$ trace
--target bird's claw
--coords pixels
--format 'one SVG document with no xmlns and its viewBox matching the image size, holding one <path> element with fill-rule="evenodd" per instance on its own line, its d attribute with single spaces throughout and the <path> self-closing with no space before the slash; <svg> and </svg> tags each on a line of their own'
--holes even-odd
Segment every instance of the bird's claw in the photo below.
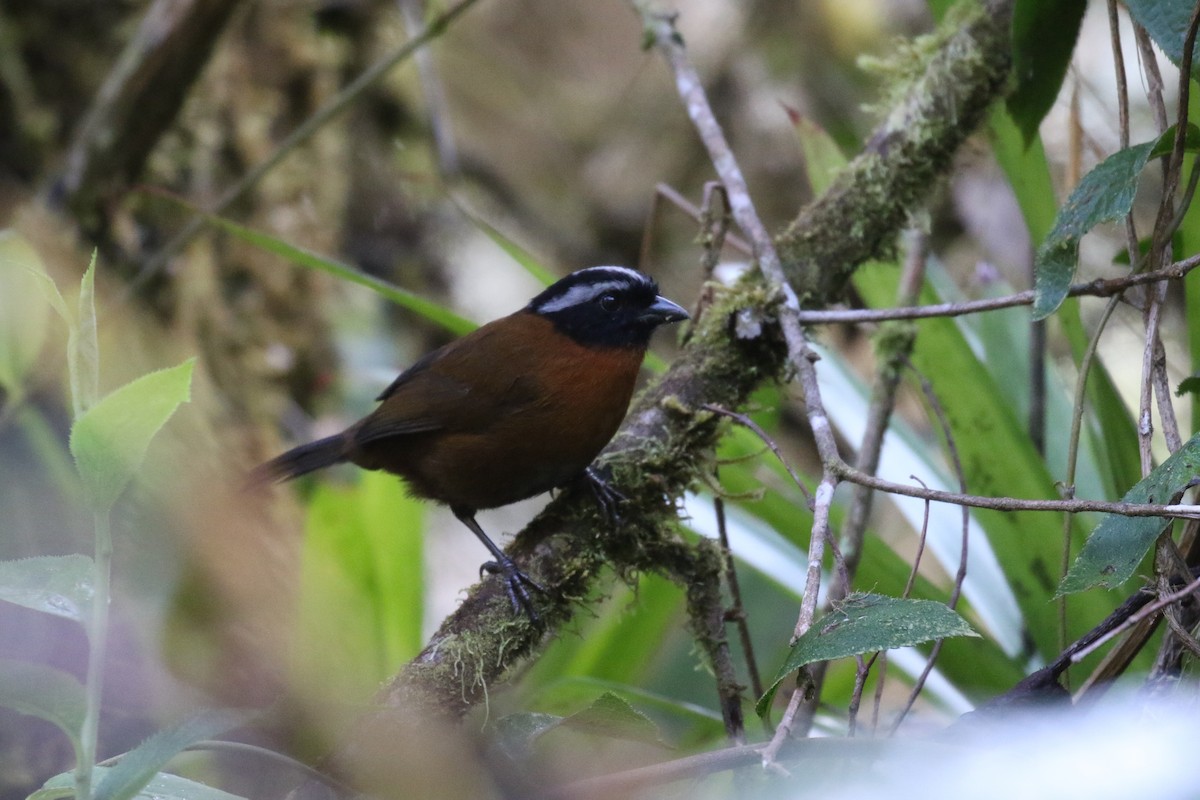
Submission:
<svg viewBox="0 0 1200 800">
<path fill-rule="evenodd" d="M 606 519 L 614 524 L 620 522 L 619 505 L 628 499 L 609 482 L 609 475 L 602 474 L 600 469 L 589 466 L 584 470 L 583 478 L 591 491 L 598 507 Z"/>
<path fill-rule="evenodd" d="M 484 562 L 480 568 L 480 574 L 502 575 L 505 581 L 505 589 L 515 614 L 520 614 L 523 610 L 534 626 L 541 627 L 541 621 L 534 607 L 527 586 L 543 594 L 547 594 L 546 589 L 521 571 L 511 559 L 506 557 L 502 560 Z"/>
</svg>

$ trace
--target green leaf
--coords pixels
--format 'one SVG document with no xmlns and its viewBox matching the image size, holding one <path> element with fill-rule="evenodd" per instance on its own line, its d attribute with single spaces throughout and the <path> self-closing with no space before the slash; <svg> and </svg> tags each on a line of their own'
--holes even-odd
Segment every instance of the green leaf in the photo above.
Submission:
<svg viewBox="0 0 1200 800">
<path fill-rule="evenodd" d="M 96 511 L 107 511 L 127 486 L 139 468 L 152 439 L 180 405 L 190 399 L 190 383 L 195 359 L 189 359 L 178 366 L 149 373 L 112 392 L 84 413 L 72 426 L 69 445 L 91 504 Z"/>
<path fill-rule="evenodd" d="M 167 773 L 158 773 L 135 794 L 129 796 L 141 800 L 244 800 L 246 799 L 198 782 Z M 54 800 L 73 796 L 74 780 L 73 773 L 63 773 L 48 780 L 40 790 L 29 797 L 28 800 Z M 117 767 L 96 767 L 94 773 L 97 778 L 105 780 Z"/>
<path fill-rule="evenodd" d="M 186 203 L 179 203 L 205 217 L 209 222 L 254 246 L 279 256 L 299 266 L 333 275 L 341 279 L 370 289 L 386 299 L 423 317 L 457 335 L 462 335 L 475 329 L 477 325 L 441 306 L 391 283 L 364 272 L 352 266 L 323 256 L 306 249 L 292 245 L 274 236 L 243 226 L 221 217 L 208 214 Z"/>
<path fill-rule="evenodd" d="M 246 712 L 223 710 L 211 710 L 199 713 L 153 735 L 133 750 L 123 755 L 118 763 L 104 774 L 93 795 L 93 800 L 128 800 L 135 797 L 159 795 L 156 791 L 143 792 L 169 761 L 176 755 L 195 743 L 217 736 L 246 723 L 253 716 Z"/>
<path fill-rule="evenodd" d="M 1016 0 L 1013 15 L 1013 71 L 1016 78 L 1016 89 L 1007 99 L 1008 110 L 1020 129 L 1027 145 L 1037 136 L 1040 123 L 1055 101 L 1067 71 L 1087 4 L 1086 0 Z"/>
<path fill-rule="evenodd" d="M 508 255 L 541 284 L 547 286 L 556 280 L 557 276 L 543 265 L 540 260 L 505 234 L 482 218 L 459 206 L 459 210 L 477 227 Z"/>
<path fill-rule="evenodd" d="M 1182 396 L 1185 394 L 1200 394 L 1200 375 L 1194 375 L 1182 380 L 1177 387 L 1175 392 L 1176 396 Z"/>
<path fill-rule="evenodd" d="M 0 599 L 46 613 L 85 623 L 89 619 L 93 595 L 92 577 L 93 559 L 83 555 L 75 555 L 35 557 L 12 561 L 0 561 Z"/>
<path fill-rule="evenodd" d="M 1043 319 L 1055 311 L 1065 298 L 1075 273 L 1080 238 L 1094 226 L 1122 218 L 1127 215 L 1132 207 L 1139 178 L 1156 143 L 1146 142 L 1114 153 L 1085 175 L 1059 211 L 1052 231 L 1037 252 L 1035 264 L 1035 286 L 1034 319 Z"/>
<path fill-rule="evenodd" d="M 1184 0 L 1126 0 L 1125 4 L 1132 18 L 1147 31 L 1152 39 L 1178 67 L 1181 63 L 1185 39 L 1194 5 Z M 1194 53 L 1192 63 L 1192 79 L 1200 79 L 1200 65 Z"/>
<path fill-rule="evenodd" d="M 1065 298 L 1075 273 L 1080 238 L 1096 225 L 1124 218 L 1131 210 L 1142 170 L 1150 159 L 1168 154 L 1173 150 L 1176 127 L 1172 127 L 1156 140 L 1125 148 L 1108 157 L 1083 177 L 1057 214 L 1054 227 L 1038 251 L 1035 263 L 1035 286 L 1034 319 L 1043 319 L 1055 311 Z M 1192 152 L 1200 148 L 1200 129 L 1189 123 L 1185 136 L 1185 149 Z"/>
<path fill-rule="evenodd" d="M 38 717 L 59 727 L 71 740 L 78 755 L 80 749 L 79 734 L 86 711 L 85 689 L 74 675 L 46 665 L 0 658 L 0 705 L 24 714 Z"/>
<path fill-rule="evenodd" d="M 1085 590 L 1096 586 L 1117 587 L 1130 577 L 1158 537 L 1169 524 L 1169 520 L 1161 517 L 1127 517 L 1111 513 L 1100 523 L 1087 541 L 1058 588 L 1058 596 Z M 1200 473 L 1200 434 L 1196 434 L 1157 468 L 1137 484 L 1122 498 L 1122 502 L 1145 504 L 1167 503 L 1195 481 Z"/>
<path fill-rule="evenodd" d="M 378 685 L 405 661 L 418 653 L 423 645 L 424 575 L 424 504 L 407 495 L 395 477 L 381 472 L 363 472 L 352 486 L 322 481 L 311 495 L 305 525 L 297 621 L 292 666 L 308 686 L 319 687 L 323 695 L 347 703 L 365 702 Z M 330 640 L 340 643 L 336 648 L 327 647 Z"/>
<path fill-rule="evenodd" d="M 974 636 L 978 635 L 962 617 L 944 604 L 928 600 L 903 599 L 872 594 L 858 594 L 849 597 L 835 609 L 816 622 L 792 647 L 791 651 L 768 690 L 756 705 L 757 714 L 765 717 L 778 686 L 788 675 L 803 666 L 820 661 L 827 661 L 877 651 L 910 646 L 932 640 L 956 636 Z"/>
<path fill-rule="evenodd" d="M 805 116 L 795 113 L 790 114 L 802 151 L 807 177 L 811 188 L 815 195 L 819 195 L 827 190 L 847 163 L 848 159 L 836 142 L 823 127 Z"/>
<path fill-rule="evenodd" d="M 665 746 L 660 736 L 657 726 L 645 715 L 638 711 L 628 702 L 612 692 L 604 692 L 589 707 L 567 717 L 561 721 L 561 726 L 583 733 Z"/>
<path fill-rule="evenodd" d="M 558 726 L 564 718 L 557 715 L 533 712 L 522 712 L 508 715 L 498 720 L 495 726 L 495 743 L 513 761 L 525 761 L 532 755 L 534 743 L 541 735 Z"/>
<path fill-rule="evenodd" d="M 48 282 L 53 287 L 38 254 L 24 238 L 10 230 L 0 231 L 0 387 L 12 397 L 20 395 L 27 375 L 36 363 L 46 337 L 50 315 L 50 305 L 45 301 L 43 284 Z"/>
<path fill-rule="evenodd" d="M 1020 497 L 1055 497 L 1055 478 L 1042 455 L 1033 445 L 1027 430 L 1001 384 L 1013 376 L 994 377 L 980 360 L 976 333 L 966 334 L 961 320 L 934 318 L 919 321 L 916 348 L 911 359 L 930 382 L 951 426 L 970 491 Z M 1046 600 L 1054 593 L 1059 576 L 1053 567 L 1062 560 L 1062 520 L 1034 512 L 1009 512 L 975 509 L 970 514 L 985 530 L 990 544 L 1020 607 L 1022 635 L 1036 643 L 1039 654 L 1049 660 L 1059 651 L 1056 609 Z M 895 269 L 866 264 L 853 276 L 854 285 L 869 307 L 885 307 L 894 303 L 899 272 Z M 1073 602 L 1070 624 L 1071 639 L 1081 635 L 1113 609 L 1103 596 L 1090 595 Z M 933 291 L 933 276 L 939 271 L 936 264 L 930 264 L 930 279 L 918 302 L 926 304 L 952 299 Z M 1072 538 L 1081 549 L 1089 529 L 1083 517 L 1076 516 L 1072 528 Z M 1112 429 L 1127 435 L 1133 426 L 1128 421 L 1125 427 Z M 1067 316 L 1078 305 L 1073 301 L 1060 316 Z M 1012 128 L 1010 146 L 1020 138 Z M 932 464 L 923 468 L 937 474 Z"/>
<path fill-rule="evenodd" d="M 72 330 L 68 345 L 70 383 L 76 418 L 96 404 L 99 398 L 99 350 L 94 286 L 96 259 L 96 254 L 95 250 L 81 282 L 78 304 L 78 325 Z"/>
<path fill-rule="evenodd" d="M 566 717 L 540 713 L 521 713 L 509 715 L 498 721 L 496 727 L 498 744 L 505 753 L 515 760 L 524 760 L 531 755 L 534 741 L 555 728 L 567 728 L 583 734 L 628 740 L 666 747 L 654 722 L 614 692 L 606 691 L 583 710 Z"/>
</svg>

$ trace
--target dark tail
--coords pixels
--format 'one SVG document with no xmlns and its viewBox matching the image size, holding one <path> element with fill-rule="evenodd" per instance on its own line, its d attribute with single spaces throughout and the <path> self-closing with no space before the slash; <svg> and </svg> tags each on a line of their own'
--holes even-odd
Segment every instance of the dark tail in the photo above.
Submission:
<svg viewBox="0 0 1200 800">
<path fill-rule="evenodd" d="M 343 462 L 348 459 L 346 438 L 343 433 L 294 448 L 258 466 L 249 474 L 246 483 L 248 489 L 293 479 L 322 468 Z"/>
</svg>

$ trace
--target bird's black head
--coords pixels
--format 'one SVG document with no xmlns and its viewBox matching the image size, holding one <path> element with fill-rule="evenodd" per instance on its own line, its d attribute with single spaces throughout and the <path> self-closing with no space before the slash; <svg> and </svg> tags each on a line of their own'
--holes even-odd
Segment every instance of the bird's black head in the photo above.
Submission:
<svg viewBox="0 0 1200 800">
<path fill-rule="evenodd" d="M 646 347 L 655 328 L 662 324 L 687 319 L 689 315 L 678 305 L 658 295 L 658 284 L 646 275 L 628 268 L 605 266 L 579 270 L 551 285 L 529 303 L 525 310 L 549 319 L 557 329 L 585 346 Z"/>
</svg>

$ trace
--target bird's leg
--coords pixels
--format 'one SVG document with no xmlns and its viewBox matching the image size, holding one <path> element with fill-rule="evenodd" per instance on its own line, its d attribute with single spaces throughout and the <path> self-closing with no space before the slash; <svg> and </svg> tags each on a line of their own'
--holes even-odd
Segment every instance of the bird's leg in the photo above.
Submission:
<svg viewBox="0 0 1200 800">
<path fill-rule="evenodd" d="M 598 507 L 605 518 L 612 523 L 620 522 L 619 505 L 626 501 L 626 497 L 609 482 L 611 475 L 607 469 L 588 466 L 580 476 L 580 480 L 586 483 L 592 493 Z"/>
<path fill-rule="evenodd" d="M 526 587 L 530 587 L 545 594 L 546 590 L 520 570 L 508 555 L 503 552 L 487 535 L 477 523 L 471 510 L 452 506 L 451 510 L 460 521 L 469 528 L 491 553 L 494 560 L 486 562 L 481 566 L 481 573 L 485 571 L 491 574 L 502 574 L 505 580 L 507 593 L 515 613 L 520 613 L 523 609 L 534 626 L 540 626 L 540 621 Z"/>
</svg>

